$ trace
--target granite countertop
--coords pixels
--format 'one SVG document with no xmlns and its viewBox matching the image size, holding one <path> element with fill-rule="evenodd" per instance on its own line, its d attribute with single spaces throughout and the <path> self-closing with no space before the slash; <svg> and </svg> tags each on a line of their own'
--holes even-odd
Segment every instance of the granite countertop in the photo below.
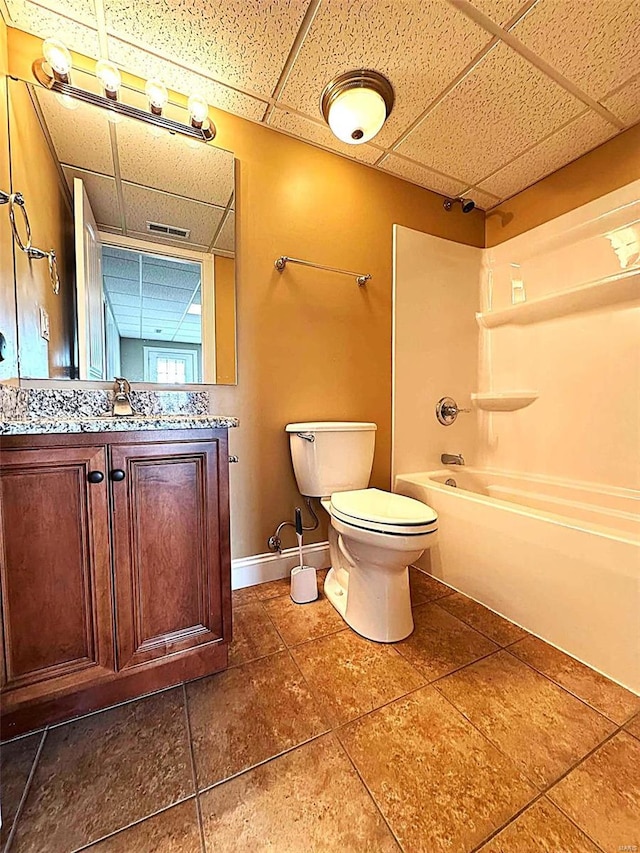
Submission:
<svg viewBox="0 0 640 853">
<path fill-rule="evenodd" d="M 240 424 L 237 418 L 228 416 L 211 414 L 195 414 L 169 413 L 128 417 L 66 417 L 62 416 L 34 417 L 21 420 L 6 420 L 0 422 L 0 435 L 47 434 L 87 433 L 156 430 L 161 429 L 203 429 L 234 428 Z"/>
</svg>

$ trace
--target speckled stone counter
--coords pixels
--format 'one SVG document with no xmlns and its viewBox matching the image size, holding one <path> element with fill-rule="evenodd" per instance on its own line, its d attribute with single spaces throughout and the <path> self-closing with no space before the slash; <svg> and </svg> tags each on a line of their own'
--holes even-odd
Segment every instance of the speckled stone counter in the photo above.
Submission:
<svg viewBox="0 0 640 853">
<path fill-rule="evenodd" d="M 131 417 L 110 417 L 113 391 L 76 389 L 31 389 L 0 385 L 0 435 L 87 433 L 135 431 L 166 429 L 213 429 L 238 427 L 238 418 L 209 413 L 209 395 L 207 391 L 131 391 L 131 403 L 137 415 Z"/>
</svg>

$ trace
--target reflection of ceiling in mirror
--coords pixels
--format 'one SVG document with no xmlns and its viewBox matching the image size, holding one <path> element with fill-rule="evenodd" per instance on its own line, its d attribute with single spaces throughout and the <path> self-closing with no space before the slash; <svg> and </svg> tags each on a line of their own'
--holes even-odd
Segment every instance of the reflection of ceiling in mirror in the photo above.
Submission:
<svg viewBox="0 0 640 853">
<path fill-rule="evenodd" d="M 102 267 L 105 296 L 110 307 L 121 337 L 191 343 L 201 343 L 201 316 L 198 309 L 201 305 L 201 266 L 197 263 L 171 259 L 105 245 L 102 250 Z"/>
<path fill-rule="evenodd" d="M 89 105 L 72 102 L 73 110 L 55 93 L 34 86 L 42 118 L 71 191 L 75 176 L 83 180 L 99 228 L 110 233 L 203 251 L 233 253 L 234 189 L 233 155 L 229 152 L 119 116 L 115 123 L 108 120 L 106 112 Z M 187 239 L 150 233 L 147 222 L 157 223 L 189 231 Z"/>
</svg>

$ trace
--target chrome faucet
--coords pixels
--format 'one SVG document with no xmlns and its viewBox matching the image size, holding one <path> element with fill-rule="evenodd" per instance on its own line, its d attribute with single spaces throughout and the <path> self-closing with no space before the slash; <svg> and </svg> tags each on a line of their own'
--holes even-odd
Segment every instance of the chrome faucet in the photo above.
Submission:
<svg viewBox="0 0 640 853">
<path fill-rule="evenodd" d="M 455 465 L 459 465 L 464 466 L 465 462 L 462 454 L 451 454 L 443 453 L 441 456 L 441 463 L 446 465 L 448 464 Z"/>
<path fill-rule="evenodd" d="M 125 417 L 137 414 L 134 410 L 132 406 L 130 397 L 131 389 L 129 381 L 124 378 L 115 377 L 113 392 L 112 416 L 117 417 Z"/>
</svg>

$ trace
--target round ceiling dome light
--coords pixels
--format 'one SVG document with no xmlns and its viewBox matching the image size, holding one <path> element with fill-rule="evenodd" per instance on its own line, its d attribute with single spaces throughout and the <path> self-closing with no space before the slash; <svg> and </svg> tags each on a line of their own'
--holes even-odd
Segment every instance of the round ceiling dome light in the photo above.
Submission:
<svg viewBox="0 0 640 853">
<path fill-rule="evenodd" d="M 325 88 L 321 97 L 321 112 L 335 136 L 342 141 L 349 144 L 362 144 L 372 139 L 381 129 L 394 105 L 394 93 L 390 82 L 378 72 L 370 70 L 358 70 L 345 73 L 331 81 Z"/>
</svg>

